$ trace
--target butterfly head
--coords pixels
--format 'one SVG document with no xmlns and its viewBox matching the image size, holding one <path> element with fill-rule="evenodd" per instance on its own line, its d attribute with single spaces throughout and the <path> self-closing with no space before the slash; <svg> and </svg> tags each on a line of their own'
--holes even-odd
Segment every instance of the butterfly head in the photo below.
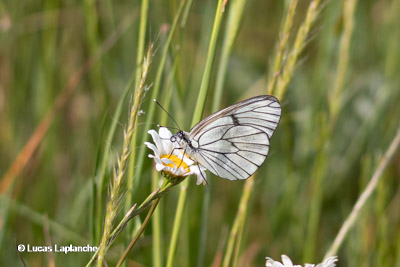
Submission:
<svg viewBox="0 0 400 267">
<path fill-rule="evenodd" d="M 189 148 L 193 149 L 192 143 L 188 136 L 188 134 L 181 130 L 179 130 L 176 134 L 171 136 L 170 139 L 170 141 L 174 143 L 174 142 L 178 142 L 178 144 L 184 148 Z"/>
<path fill-rule="evenodd" d="M 170 139 L 171 142 L 176 142 L 180 143 L 183 140 L 187 141 L 188 140 L 185 134 L 182 130 L 179 130 L 176 134 L 171 136 Z"/>
</svg>

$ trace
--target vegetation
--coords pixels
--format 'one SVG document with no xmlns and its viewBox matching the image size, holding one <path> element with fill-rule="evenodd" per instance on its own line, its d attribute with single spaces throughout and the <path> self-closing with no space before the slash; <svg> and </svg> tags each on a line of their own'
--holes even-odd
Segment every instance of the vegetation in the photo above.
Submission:
<svg viewBox="0 0 400 267">
<path fill-rule="evenodd" d="M 109 266 L 117 265 L 131 241 L 135 240 L 123 264 L 134 266 L 265 266 L 265 256 L 279 260 L 282 253 L 288 255 L 294 263 L 321 262 L 326 256 L 337 255 L 341 266 L 400 266 L 400 176 L 398 147 L 400 140 L 399 122 L 400 114 L 400 49 L 400 21 L 397 16 L 400 0 L 292 1 L 231 0 L 102 1 L 15 1 L 7 0 L 0 3 L 0 260 L 3 266 L 13 266 L 24 262 L 29 266 L 80 266 L 88 263 L 95 253 L 18 252 L 16 248 L 19 244 L 34 246 L 102 246 L 98 253 Z M 151 152 L 143 143 L 151 139 L 147 131 L 166 124 L 173 132 L 175 125 L 153 101 L 155 97 L 186 131 L 205 116 L 240 100 L 262 94 L 273 94 L 280 100 L 283 112 L 280 124 L 271 141 L 270 154 L 255 176 L 245 181 L 231 181 L 208 174 L 208 186 L 195 186 L 195 178 L 189 177 L 180 183 L 166 184 L 147 156 Z"/>
</svg>

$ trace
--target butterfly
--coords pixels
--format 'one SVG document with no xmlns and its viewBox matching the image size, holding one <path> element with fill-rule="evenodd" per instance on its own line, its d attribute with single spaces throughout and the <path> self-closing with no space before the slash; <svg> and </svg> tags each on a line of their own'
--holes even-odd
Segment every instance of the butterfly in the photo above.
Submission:
<svg viewBox="0 0 400 267">
<path fill-rule="evenodd" d="M 261 165 L 265 160 L 269 152 L 270 140 L 279 123 L 281 115 L 281 105 L 275 96 L 261 95 L 244 100 L 210 115 L 198 123 L 188 132 L 180 130 L 170 138 L 171 142 L 176 142 L 188 157 L 202 166 L 217 176 L 231 180 L 241 180 L 249 178 Z"/>
</svg>

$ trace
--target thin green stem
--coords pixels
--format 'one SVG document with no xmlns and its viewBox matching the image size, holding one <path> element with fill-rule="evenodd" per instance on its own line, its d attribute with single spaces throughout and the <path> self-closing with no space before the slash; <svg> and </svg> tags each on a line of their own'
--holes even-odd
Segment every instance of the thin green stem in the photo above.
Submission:
<svg viewBox="0 0 400 267">
<path fill-rule="evenodd" d="M 124 141 L 121 155 L 118 160 L 117 167 L 114 173 L 110 193 L 109 200 L 107 204 L 104 226 L 103 233 L 99 249 L 97 266 L 102 267 L 107 248 L 107 244 L 110 236 L 113 223 L 116 216 L 119 204 L 118 202 L 119 192 L 125 172 L 128 159 L 133 132 L 136 130 L 136 126 L 137 118 L 146 88 L 145 84 L 151 61 L 152 51 L 152 46 L 149 46 L 147 54 L 143 61 L 143 70 L 141 80 L 136 90 L 133 103 L 130 109 L 130 112 L 128 124 L 124 137 Z"/>
<path fill-rule="evenodd" d="M 122 231 L 126 226 L 129 221 L 136 216 L 142 213 L 152 202 L 152 201 L 156 200 L 160 198 L 170 191 L 172 187 L 182 182 L 178 180 L 170 183 L 167 179 L 161 187 L 151 193 L 142 203 L 137 209 L 137 204 L 134 204 L 115 228 L 110 235 L 107 244 L 107 249 L 112 245 L 116 238 Z M 98 249 L 86 266 L 89 267 L 95 261 L 98 256 L 99 251 Z"/>
<path fill-rule="evenodd" d="M 354 224 L 357 219 L 360 215 L 360 211 L 365 205 L 367 201 L 372 194 L 375 190 L 382 176 L 384 171 L 390 162 L 393 157 L 394 153 L 398 150 L 400 143 L 400 127 L 399 127 L 395 136 L 387 151 L 385 153 L 377 168 L 373 174 L 371 179 L 366 188 L 360 196 L 353 208 L 351 212 L 343 224 L 341 228 L 332 245 L 326 254 L 325 259 L 331 256 L 336 255 L 338 250 L 340 246 L 343 242 L 349 231 Z"/>
<path fill-rule="evenodd" d="M 225 28 L 224 38 L 221 49 L 221 54 L 218 66 L 216 82 L 213 99 L 212 112 L 216 112 L 220 108 L 225 80 L 227 68 L 229 61 L 229 57 L 231 53 L 233 45 L 237 35 L 244 10 L 247 0 L 237 0 L 231 2 L 231 6 L 229 7 L 229 11 Z"/>
<path fill-rule="evenodd" d="M 158 67 L 154 84 L 152 91 L 151 99 L 157 98 L 160 90 L 162 81 L 162 77 L 165 66 L 165 64 L 172 39 L 174 33 L 177 27 L 179 19 L 182 13 L 183 8 L 185 5 L 185 0 L 181 0 L 179 8 L 177 14 L 176 14 L 168 36 L 167 40 L 163 49 L 160 61 Z M 140 176 L 142 169 L 144 165 L 143 162 L 146 157 L 145 156 L 146 147 L 142 145 L 138 153 L 138 161 L 136 165 L 135 174 L 136 176 Z M 145 125 L 150 125 L 154 120 L 155 111 L 156 105 L 150 105 L 146 114 L 146 120 Z M 148 128 L 144 127 L 143 131 L 143 135 L 147 140 L 147 132 Z M 134 183 L 136 184 L 140 181 L 134 180 Z M 136 188 L 135 184 L 133 188 Z"/>
<path fill-rule="evenodd" d="M 330 98 L 330 120 L 336 121 L 340 108 L 343 88 L 344 86 L 346 75 L 348 73 L 349 57 L 349 53 L 351 41 L 351 38 L 353 34 L 354 24 L 354 16 L 357 0 L 348 0 L 343 2 L 344 7 L 343 14 L 344 31 L 341 37 L 340 43 L 339 54 L 339 59 L 337 67 L 336 76 L 334 87 L 331 93 Z"/>
<path fill-rule="evenodd" d="M 211 112 L 215 112 L 220 109 L 222 100 L 222 94 L 226 77 L 226 73 L 233 45 L 236 38 L 241 20 L 247 0 L 238 0 L 232 2 L 229 11 L 225 29 L 224 38 L 221 50 L 221 55 L 219 61 L 217 73 L 216 86 L 213 99 Z M 201 221 L 200 240 L 197 266 L 200 267 L 204 265 L 205 251 L 207 239 L 207 235 L 209 206 L 211 195 L 211 190 L 206 190 L 203 195 Z"/>
<path fill-rule="evenodd" d="M 241 198 L 238 211 L 229 236 L 228 243 L 223 262 L 222 266 L 226 267 L 231 266 L 232 257 L 235 241 L 239 243 L 238 237 L 242 236 L 241 235 L 240 230 L 244 230 L 242 226 L 245 222 L 247 211 L 248 203 L 250 198 L 254 183 L 254 177 L 250 177 L 245 183 L 245 184 Z"/>
<path fill-rule="evenodd" d="M 233 262 L 232 267 L 237 267 L 239 264 L 239 260 L 241 244 L 244 232 L 245 226 L 245 221 L 247 213 L 246 211 L 246 216 L 245 214 L 242 222 L 239 228 L 238 233 L 235 244 L 235 246 L 233 254 Z"/>
<path fill-rule="evenodd" d="M 328 166 L 329 156 L 331 149 L 330 138 L 331 140 L 338 116 L 341 103 L 341 99 L 345 77 L 347 72 L 350 44 L 350 43 L 354 25 L 353 18 L 355 10 L 356 0 L 350 0 L 344 2 L 344 24 L 345 28 L 341 40 L 339 52 L 340 52 L 335 85 L 330 103 L 330 118 L 325 127 L 322 127 L 319 139 L 319 152 L 317 155 L 313 168 L 311 181 L 313 182 L 312 187 L 313 197 L 311 201 L 310 215 L 308 220 L 307 235 L 304 248 L 304 260 L 310 260 L 313 258 L 315 249 L 322 204 L 322 200 L 324 192 L 324 188 L 322 185 Z"/>
<path fill-rule="evenodd" d="M 134 80 L 135 80 L 135 87 L 139 86 L 140 80 L 140 76 L 142 72 L 142 60 L 144 56 L 145 36 L 148 17 L 149 0 L 142 0 L 141 5 L 140 19 L 138 35 L 138 43 L 136 59 L 136 72 Z M 124 207 L 124 211 L 127 212 L 132 202 L 133 196 L 133 186 L 135 178 L 134 171 L 137 150 L 135 149 L 137 145 L 138 139 L 138 131 L 134 131 L 131 142 L 131 153 L 129 157 L 129 162 L 128 167 L 126 188 L 127 190 Z M 128 228 L 125 239 L 127 244 L 131 238 L 132 227 L 133 225 L 132 223 Z"/>
<path fill-rule="evenodd" d="M 285 18 L 285 22 L 280 34 L 279 41 L 278 49 L 276 54 L 275 61 L 272 72 L 269 79 L 267 92 L 271 95 L 275 94 L 274 93 L 276 88 L 275 89 L 277 79 L 281 74 L 284 59 L 287 55 L 287 47 L 290 34 L 292 27 L 294 17 L 296 8 L 299 0 L 292 0 L 288 8 L 287 14 Z"/>
<path fill-rule="evenodd" d="M 121 266 L 125 260 L 131 250 L 136 243 L 139 238 L 148 224 L 150 220 L 150 219 L 154 212 L 160 200 L 160 198 L 156 198 L 158 199 L 155 199 L 147 215 L 140 228 L 133 239 L 132 239 L 130 243 L 119 260 L 116 266 Z M 162 187 L 164 187 L 168 181 L 166 178 Z"/>
<path fill-rule="evenodd" d="M 172 267 L 173 265 L 175 251 L 178 237 L 182 220 L 182 216 L 184 208 L 184 206 L 187 194 L 187 189 L 188 183 L 184 181 L 181 186 L 181 188 L 179 196 L 178 204 L 175 216 L 170 244 L 168 252 L 167 264 L 165 265 L 168 267 Z M 188 181 L 188 179 L 185 180 Z"/>
<path fill-rule="evenodd" d="M 219 0 L 217 5 L 217 9 L 215 15 L 213 28 L 208 49 L 207 59 L 199 92 L 197 99 L 196 106 L 192 121 L 192 125 L 196 124 L 201 118 L 203 113 L 206 98 L 209 87 L 210 80 L 213 62 L 214 62 L 214 58 L 216 51 L 216 47 L 219 34 L 220 30 L 220 25 L 222 20 L 223 14 L 222 10 L 224 2 L 223 0 Z"/>
<path fill-rule="evenodd" d="M 159 267 L 163 266 L 162 261 L 163 257 L 162 234 L 162 228 L 161 217 L 162 207 L 159 207 L 154 213 L 152 223 L 152 230 L 153 230 L 152 234 L 153 244 L 152 248 L 153 256 L 152 254 L 153 260 L 152 265 L 155 267 Z M 168 76 L 167 81 L 165 96 L 163 98 L 163 107 L 168 111 L 170 104 L 173 91 L 173 78 L 175 75 L 177 64 L 176 60 L 173 69 Z M 158 172 L 154 169 L 152 173 L 152 188 L 155 189 L 158 185 L 159 180 L 159 176 Z M 163 113 L 160 123 L 162 125 L 166 125 L 167 119 L 168 118 L 166 113 Z"/>
<path fill-rule="evenodd" d="M 94 239 L 97 243 L 100 238 L 101 233 L 102 217 L 102 213 L 100 207 L 101 207 L 103 192 L 102 188 L 103 188 L 104 181 L 107 165 L 110 155 L 112 139 L 113 139 L 118 122 L 126 99 L 130 91 L 134 81 L 134 76 L 132 75 L 130 80 L 126 86 L 123 94 L 120 98 L 117 107 L 113 116 L 112 122 L 106 138 L 105 144 L 102 160 L 101 158 L 100 169 L 98 173 L 96 173 L 95 178 L 97 178 L 96 189 L 96 203 L 95 208 L 96 224 L 94 228 L 95 229 L 94 234 Z"/>
<path fill-rule="evenodd" d="M 212 66 L 214 58 L 219 31 L 223 13 L 222 10 L 224 2 L 223 0 L 219 0 L 217 5 L 217 9 L 215 14 L 214 23 L 207 56 L 206 63 L 200 88 L 192 121 L 192 126 L 200 120 L 203 113 L 207 93 L 209 88 L 209 84 L 211 75 Z M 173 229 L 173 234 L 171 237 L 170 245 L 167 262 L 167 266 L 172 266 L 174 255 L 176 248 L 177 240 L 179 232 L 182 219 L 183 208 L 186 201 L 187 193 L 187 189 L 189 182 L 188 178 L 182 183 L 178 203 L 178 207 L 175 216 L 174 224 Z"/>
<path fill-rule="evenodd" d="M 138 45 L 137 51 L 136 66 L 135 82 L 136 88 L 140 81 L 140 75 L 142 71 L 142 62 L 144 50 L 146 29 L 149 1 L 147 0 L 142 0 L 140 17 Z M 128 172 L 127 187 L 127 195 L 125 201 L 125 211 L 127 211 L 132 202 L 133 192 L 134 173 L 134 169 L 136 154 L 136 148 L 135 150 L 137 139 L 138 139 L 136 130 L 132 137 L 131 150 L 132 152 L 129 158 Z"/>
<path fill-rule="evenodd" d="M 305 21 L 301 25 L 298 31 L 295 41 L 294 45 L 289 55 L 283 70 L 277 81 L 276 95 L 278 99 L 281 99 L 285 93 L 288 85 L 293 76 L 297 62 L 297 60 L 306 45 L 307 41 L 307 37 L 309 32 L 319 13 L 319 8 L 320 0 L 313 0 L 310 4 L 307 12 Z"/>
</svg>

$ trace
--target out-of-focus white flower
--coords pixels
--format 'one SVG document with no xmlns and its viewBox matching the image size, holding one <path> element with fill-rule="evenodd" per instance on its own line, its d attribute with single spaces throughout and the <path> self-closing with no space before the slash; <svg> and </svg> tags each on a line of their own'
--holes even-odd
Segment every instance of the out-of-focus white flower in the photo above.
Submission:
<svg viewBox="0 0 400 267">
<path fill-rule="evenodd" d="M 337 256 L 334 256 L 327 258 L 325 261 L 317 265 L 316 267 L 335 267 L 336 265 L 337 260 L 338 262 Z M 305 267 L 310 267 L 315 265 L 307 264 L 306 263 Z"/>
<path fill-rule="evenodd" d="M 301 265 L 293 265 L 293 264 L 289 257 L 285 255 L 282 255 L 282 263 L 278 262 L 279 261 L 274 261 L 274 260 L 268 257 L 266 257 L 266 267 L 301 267 Z"/>
<path fill-rule="evenodd" d="M 282 255 L 282 263 L 279 262 L 272 259 L 268 257 L 266 257 L 266 267 L 302 267 L 301 265 L 293 265 L 293 264 L 289 257 L 285 255 Z M 323 262 L 315 266 L 315 264 L 311 264 L 305 263 L 304 267 L 335 267 L 336 265 L 337 260 L 338 262 L 337 256 L 333 256 L 328 258 Z"/>
<path fill-rule="evenodd" d="M 177 146 L 177 142 L 171 142 L 172 133 L 165 127 L 160 127 L 158 134 L 155 130 L 149 130 L 148 132 L 152 137 L 155 145 L 145 141 L 145 145 L 154 152 L 154 155 L 149 154 L 149 157 L 154 159 L 155 163 L 155 167 L 157 171 L 161 172 L 163 176 L 169 179 L 183 179 L 190 175 L 195 174 L 197 177 L 197 185 L 206 183 L 206 177 L 205 168 L 201 166 L 182 153 L 183 151 Z"/>
</svg>

